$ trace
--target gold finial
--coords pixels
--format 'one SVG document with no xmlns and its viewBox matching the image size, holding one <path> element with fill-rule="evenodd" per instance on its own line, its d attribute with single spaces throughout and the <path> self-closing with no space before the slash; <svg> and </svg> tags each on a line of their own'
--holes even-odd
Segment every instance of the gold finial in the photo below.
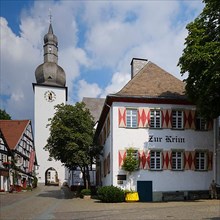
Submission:
<svg viewBox="0 0 220 220">
<path fill-rule="evenodd" d="M 49 19 L 50 25 L 52 22 L 52 11 L 50 7 L 49 9 Z"/>
</svg>

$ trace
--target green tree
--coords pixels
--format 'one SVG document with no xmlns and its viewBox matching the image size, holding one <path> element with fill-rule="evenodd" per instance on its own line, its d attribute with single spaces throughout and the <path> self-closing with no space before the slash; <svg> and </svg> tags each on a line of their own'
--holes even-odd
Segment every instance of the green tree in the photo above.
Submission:
<svg viewBox="0 0 220 220">
<path fill-rule="evenodd" d="M 11 116 L 4 110 L 0 109 L 0 120 L 11 120 Z"/>
<path fill-rule="evenodd" d="M 136 150 L 131 147 L 130 148 L 126 150 L 126 156 L 124 160 L 123 161 L 122 169 L 124 169 L 124 170 L 129 172 L 130 173 L 138 169 L 139 165 L 139 160 L 138 155 Z"/>
<path fill-rule="evenodd" d="M 188 77 L 186 80 L 186 92 L 190 100 L 197 105 L 197 107 L 203 116 L 208 119 L 212 119 L 218 117 L 220 114 L 220 0 L 204 0 L 205 6 L 203 10 L 199 16 L 192 22 L 187 25 L 188 35 L 185 40 L 185 48 L 181 57 L 180 57 L 178 65 L 179 65 L 181 70 L 181 74 L 188 73 Z"/>
<path fill-rule="evenodd" d="M 132 190 L 131 187 L 131 173 L 139 169 L 139 160 L 138 151 L 131 147 L 126 150 L 126 156 L 124 160 L 123 161 L 122 169 L 123 169 L 128 172 L 129 181 L 130 189 L 128 190 Z"/>
<path fill-rule="evenodd" d="M 75 106 L 69 105 L 57 105 L 55 108 L 56 112 L 53 118 L 51 119 L 49 124 L 50 128 L 50 135 L 47 141 L 47 146 L 46 144 L 45 149 L 49 151 L 50 157 L 60 161 L 65 164 L 65 166 L 71 169 L 78 167 L 82 170 L 83 177 L 85 188 L 88 188 L 90 185 L 90 178 L 89 171 L 92 163 L 94 163 L 94 159 L 100 151 L 98 151 L 99 147 L 97 147 L 93 144 L 94 128 L 94 123 L 93 118 L 90 113 L 88 109 L 86 109 L 84 103 L 76 103 Z"/>
</svg>

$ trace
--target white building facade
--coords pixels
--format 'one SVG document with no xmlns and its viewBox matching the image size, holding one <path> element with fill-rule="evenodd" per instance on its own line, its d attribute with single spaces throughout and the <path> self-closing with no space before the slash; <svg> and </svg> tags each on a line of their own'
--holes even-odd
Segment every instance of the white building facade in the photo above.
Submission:
<svg viewBox="0 0 220 220">
<path fill-rule="evenodd" d="M 146 60 L 138 59 L 133 59 L 132 64 L 132 72 L 140 65 L 136 73 L 132 73 L 133 78 L 128 83 L 122 90 L 115 94 L 107 96 L 105 103 L 96 132 L 96 137 L 104 147 L 103 154 L 97 167 L 97 182 L 101 185 L 113 185 L 125 189 L 138 191 L 140 199 L 140 201 L 158 201 L 165 200 L 167 196 L 185 199 L 191 196 L 195 196 L 197 191 L 201 193 L 208 190 L 213 177 L 213 124 L 204 120 L 197 114 L 195 106 L 187 100 L 184 94 L 184 83 L 169 74 L 154 64 Z M 126 149 L 131 147 L 136 150 L 139 163 L 138 169 L 130 174 L 121 168 L 126 155 Z"/>
<path fill-rule="evenodd" d="M 50 24 L 48 32 L 44 37 L 44 63 L 38 66 L 35 72 L 36 79 L 36 83 L 33 84 L 34 92 L 34 124 L 36 153 L 37 153 L 39 168 L 37 177 L 39 182 L 44 183 L 47 185 L 54 184 L 52 185 L 57 185 L 61 184 L 66 180 L 65 169 L 64 165 L 60 161 L 56 161 L 49 157 L 49 152 L 44 150 L 44 148 L 47 144 L 47 140 L 50 134 L 49 127 L 49 119 L 53 118 L 55 111 L 54 107 L 59 104 L 66 104 L 67 98 L 67 94 L 66 79 L 64 70 L 58 65 L 58 44 L 57 37 L 53 33 L 52 25 Z"/>
</svg>

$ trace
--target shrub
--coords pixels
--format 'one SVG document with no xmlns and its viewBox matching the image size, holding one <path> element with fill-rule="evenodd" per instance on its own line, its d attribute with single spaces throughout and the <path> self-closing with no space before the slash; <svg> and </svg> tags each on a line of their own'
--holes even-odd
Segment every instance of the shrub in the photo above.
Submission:
<svg viewBox="0 0 220 220">
<path fill-rule="evenodd" d="M 98 188 L 97 192 L 98 196 L 98 200 L 99 198 L 102 202 L 111 203 L 124 202 L 125 198 L 124 196 L 124 192 L 121 188 L 113 186 L 105 186 Z"/>
<path fill-rule="evenodd" d="M 81 192 L 82 197 L 83 196 L 87 195 L 91 195 L 91 190 L 89 189 L 82 189 Z"/>
</svg>

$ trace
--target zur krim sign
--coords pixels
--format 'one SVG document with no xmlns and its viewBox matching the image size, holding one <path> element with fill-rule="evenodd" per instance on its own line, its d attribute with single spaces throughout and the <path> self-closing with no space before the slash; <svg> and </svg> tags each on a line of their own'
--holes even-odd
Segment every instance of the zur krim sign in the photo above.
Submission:
<svg viewBox="0 0 220 220">
<path fill-rule="evenodd" d="M 147 142 L 163 142 L 165 139 L 165 142 L 170 143 L 185 143 L 185 138 L 176 136 L 167 135 L 164 137 L 158 137 L 153 135 L 149 135 L 149 141 Z"/>
</svg>

